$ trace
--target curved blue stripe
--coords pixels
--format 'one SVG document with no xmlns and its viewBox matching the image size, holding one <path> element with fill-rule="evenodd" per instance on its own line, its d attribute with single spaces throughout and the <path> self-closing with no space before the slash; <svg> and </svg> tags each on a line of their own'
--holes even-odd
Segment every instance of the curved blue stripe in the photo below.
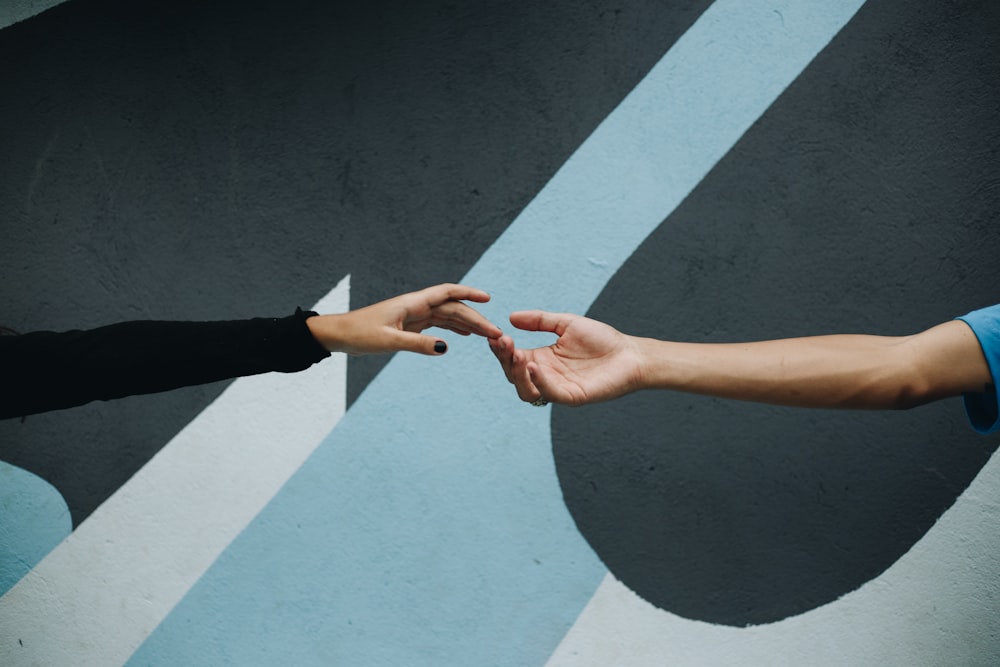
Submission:
<svg viewBox="0 0 1000 667">
<path fill-rule="evenodd" d="M 348 665 L 529 665 L 543 663 L 594 592 L 606 570 L 580 536 L 562 501 L 550 451 L 549 410 L 526 407 L 516 400 L 483 343 L 460 340 L 442 360 L 399 355 L 380 374 L 317 451 L 135 655 L 133 664 Z M 584 312 L 614 273 L 860 7 L 860 0 L 831 3 L 821 0 L 745 3 L 738 0 L 718 0 L 580 148 L 463 280 L 494 291 L 495 300 L 485 311 L 499 321 L 513 308 L 534 307 Z"/>
<path fill-rule="evenodd" d="M 72 532 L 72 526 L 70 512 L 63 497 L 51 484 L 30 472 L 0 461 L 0 597 L 11 588 L 55 547 Z"/>
</svg>

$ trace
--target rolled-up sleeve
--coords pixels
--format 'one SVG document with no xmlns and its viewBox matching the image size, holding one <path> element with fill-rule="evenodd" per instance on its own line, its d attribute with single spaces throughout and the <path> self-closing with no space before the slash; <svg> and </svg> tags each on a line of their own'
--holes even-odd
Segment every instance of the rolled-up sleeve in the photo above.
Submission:
<svg viewBox="0 0 1000 667">
<path fill-rule="evenodd" d="M 983 392 L 968 393 L 963 396 L 966 410 L 973 427 L 982 434 L 1000 430 L 1000 406 L 997 393 L 997 379 L 1000 375 L 1000 304 L 971 312 L 958 318 L 970 326 L 975 334 L 981 346 L 991 374 L 992 382 Z"/>
</svg>

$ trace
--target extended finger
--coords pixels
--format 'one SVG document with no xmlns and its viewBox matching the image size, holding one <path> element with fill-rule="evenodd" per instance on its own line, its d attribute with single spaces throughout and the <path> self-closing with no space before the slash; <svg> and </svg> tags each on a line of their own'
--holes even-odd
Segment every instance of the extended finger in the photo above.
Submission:
<svg viewBox="0 0 1000 667">
<path fill-rule="evenodd" d="M 430 321 L 431 325 L 464 330 L 468 333 L 472 333 L 491 338 L 496 338 L 503 334 L 500 328 L 494 324 L 479 312 L 464 303 L 453 301 L 449 301 L 433 308 Z"/>
<path fill-rule="evenodd" d="M 431 306 L 436 306 L 448 301 L 457 300 L 465 300 L 482 303 L 490 301 L 490 295 L 485 291 L 465 285 L 450 283 L 445 283 L 426 288 L 416 293 L 426 299 Z"/>
<path fill-rule="evenodd" d="M 510 380 L 514 384 L 519 397 L 522 401 L 531 402 L 536 400 L 543 395 L 534 383 L 528 371 L 528 358 L 524 350 L 515 350 L 513 353 L 513 359 L 511 367 Z"/>
<path fill-rule="evenodd" d="M 444 328 L 456 334 L 463 336 L 470 336 L 471 332 L 456 327 L 448 326 L 442 328 Z"/>
<path fill-rule="evenodd" d="M 558 336 L 562 336 L 570 322 L 579 316 L 566 313 L 555 313 L 539 310 L 514 311 L 509 317 L 510 321 L 516 328 L 529 331 L 537 331 L 554 333 Z"/>
<path fill-rule="evenodd" d="M 513 378 L 511 370 L 513 363 L 513 353 L 514 349 L 513 340 L 508 335 L 504 335 L 498 338 L 489 338 L 489 345 L 491 350 L 497 358 L 505 375 L 509 382 L 513 383 Z"/>
</svg>

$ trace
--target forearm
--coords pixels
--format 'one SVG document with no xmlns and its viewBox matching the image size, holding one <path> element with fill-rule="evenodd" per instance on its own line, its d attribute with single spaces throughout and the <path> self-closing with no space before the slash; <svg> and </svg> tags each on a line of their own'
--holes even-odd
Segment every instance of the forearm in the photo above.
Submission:
<svg viewBox="0 0 1000 667">
<path fill-rule="evenodd" d="M 735 344 L 698 344 L 636 339 L 643 360 L 639 381 L 642 388 L 669 389 L 736 399 L 803 407 L 875 408 L 905 408 L 969 391 L 981 391 L 990 374 L 974 336 L 961 322 L 952 322 L 913 336 L 893 337 L 862 335 L 837 335 Z"/>
<path fill-rule="evenodd" d="M 0 339 L 0 353 L 5 371 L 5 381 L 0 390 L 0 418 L 13 417 L 131 395 L 149 393 L 271 371 L 291 372 L 303 369 L 328 355 L 312 338 L 304 322 L 307 313 L 298 313 L 291 317 L 222 322 L 126 322 L 88 331 L 39 332 Z"/>
</svg>

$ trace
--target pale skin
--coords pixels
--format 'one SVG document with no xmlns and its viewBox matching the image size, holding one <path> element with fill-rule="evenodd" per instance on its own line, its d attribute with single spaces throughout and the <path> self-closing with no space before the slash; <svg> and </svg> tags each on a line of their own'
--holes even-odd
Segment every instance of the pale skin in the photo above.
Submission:
<svg viewBox="0 0 1000 667">
<path fill-rule="evenodd" d="M 534 349 L 518 349 L 509 335 L 489 339 L 489 345 L 521 399 L 530 403 L 539 399 L 571 406 L 610 400 L 638 390 L 661 389 L 798 407 L 901 409 L 968 392 L 983 392 L 993 380 L 973 330 L 962 321 L 950 321 L 909 336 L 835 335 L 742 343 L 709 344 L 672 342 L 627 335 L 606 324 L 582 316 L 534 310 L 514 312 L 509 319 L 517 329 L 555 333 L 559 338 L 553 345 Z"/>
<path fill-rule="evenodd" d="M 431 327 L 438 327 L 466 336 L 474 334 L 490 338 L 500 337 L 501 330 L 463 301 L 482 303 L 489 301 L 490 296 L 482 290 L 458 284 L 441 284 L 385 300 L 372 305 L 341 314 L 320 315 L 308 318 L 306 324 L 317 341 L 329 351 L 359 355 L 405 351 L 438 356 L 447 350 L 446 343 L 439 338 L 420 333 Z"/>
</svg>

